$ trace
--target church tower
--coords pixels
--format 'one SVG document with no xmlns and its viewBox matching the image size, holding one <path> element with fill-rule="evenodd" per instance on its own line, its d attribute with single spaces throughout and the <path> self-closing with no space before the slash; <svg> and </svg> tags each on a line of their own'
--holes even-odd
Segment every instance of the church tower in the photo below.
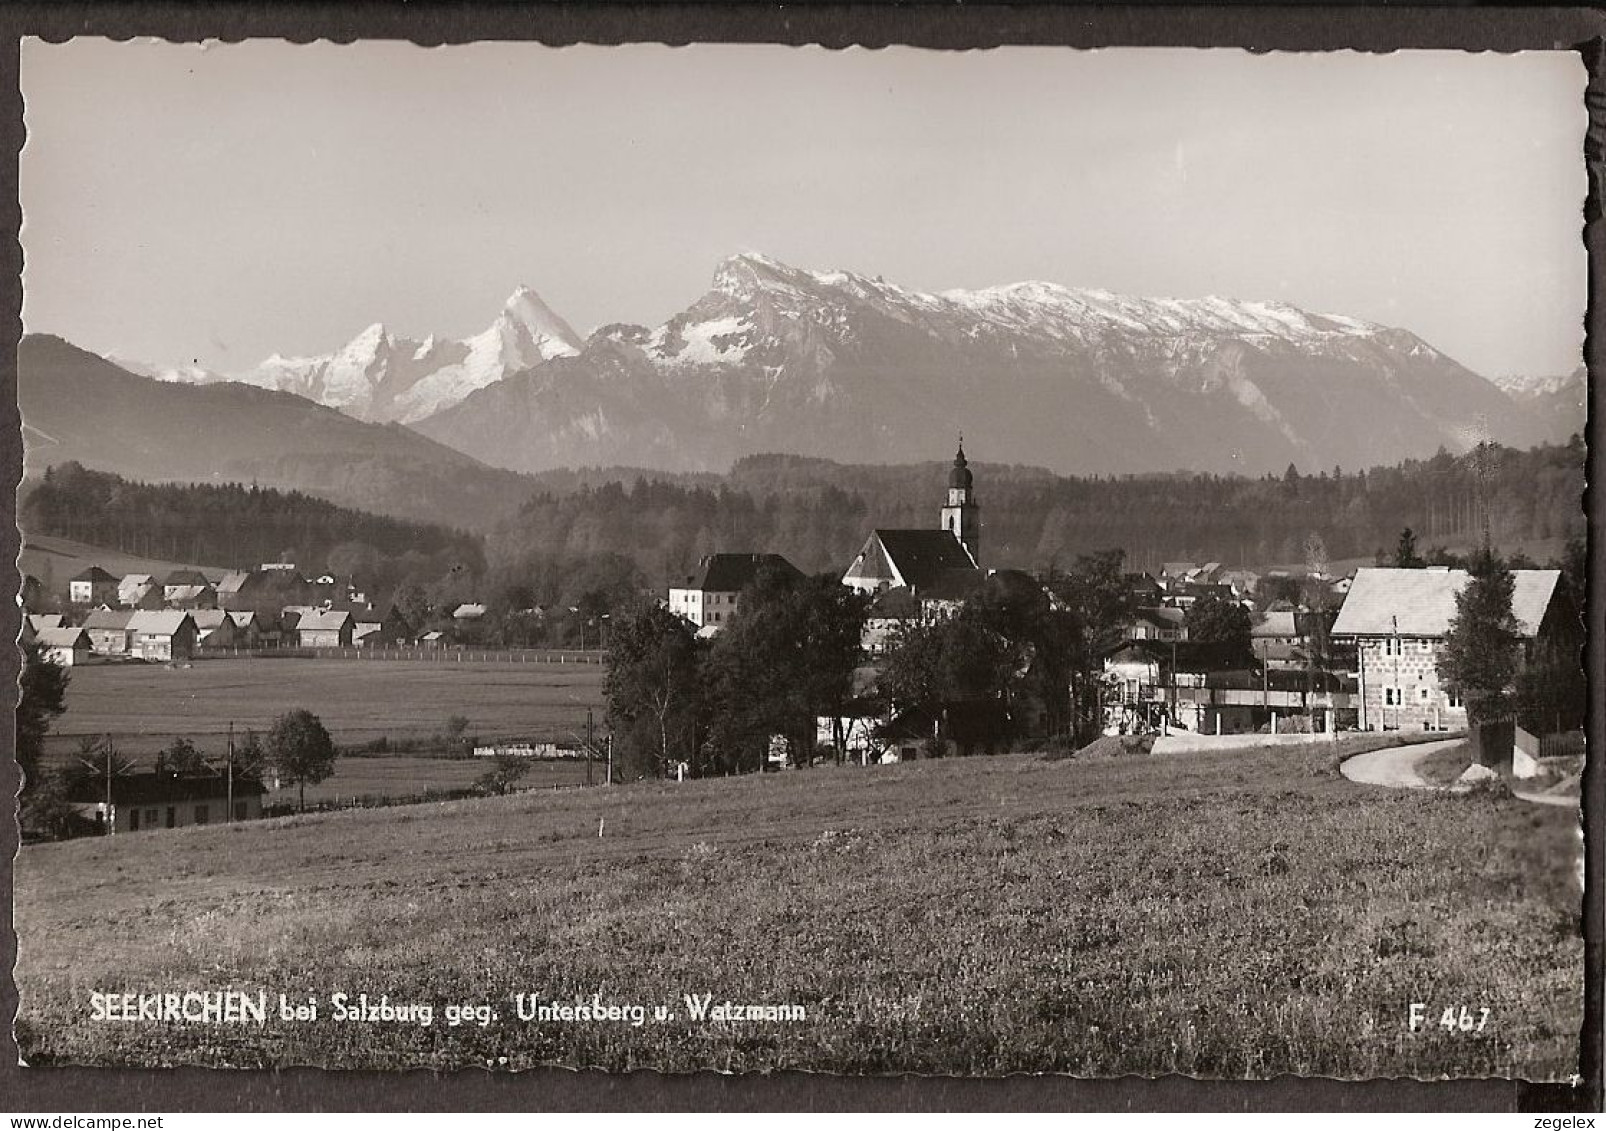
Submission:
<svg viewBox="0 0 1606 1131">
<path fill-rule="evenodd" d="M 961 542 L 976 566 L 980 568 L 979 541 L 979 511 L 973 491 L 973 476 L 968 467 L 961 440 L 959 448 L 949 473 L 946 502 L 941 512 L 941 525 Z"/>
</svg>

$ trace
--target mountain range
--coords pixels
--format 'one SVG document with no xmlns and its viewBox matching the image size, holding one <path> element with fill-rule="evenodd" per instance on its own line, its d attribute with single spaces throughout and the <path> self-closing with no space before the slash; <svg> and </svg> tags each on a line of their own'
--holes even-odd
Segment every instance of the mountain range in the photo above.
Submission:
<svg viewBox="0 0 1606 1131">
<path fill-rule="evenodd" d="M 472 392 L 549 359 L 578 353 L 583 340 L 528 287 L 521 286 L 510 296 L 497 318 L 485 331 L 462 340 L 438 339 L 432 335 L 420 340 L 394 334 L 382 323 L 374 323 L 332 354 L 303 357 L 271 356 L 250 371 L 231 377 L 196 365 L 168 368 L 117 358 L 110 359 L 132 372 L 170 382 L 209 384 L 231 381 L 294 394 L 368 422 L 413 422 L 458 402 Z"/>
<path fill-rule="evenodd" d="M 486 464 L 523 472 L 616 464 L 680 471 L 722 471 L 743 456 L 776 450 L 851 462 L 917 462 L 947 448 L 962 431 L 973 453 L 1069 474 L 1137 473 L 1181 469 L 1225 473 L 1370 466 L 1467 447 L 1483 437 L 1522 447 L 1583 428 L 1577 390 L 1499 389 L 1407 330 L 1269 301 L 1136 298 L 1042 282 L 928 294 L 848 271 L 806 271 L 758 254 L 741 254 L 720 263 L 707 293 L 657 327 L 611 323 L 582 338 L 529 288 L 519 288 L 487 331 L 460 341 L 404 338 L 377 323 L 328 356 L 270 359 L 231 380 L 298 395 L 367 422 L 397 422 Z M 170 380 L 214 385 L 221 376 L 201 369 L 141 370 Z"/>
</svg>

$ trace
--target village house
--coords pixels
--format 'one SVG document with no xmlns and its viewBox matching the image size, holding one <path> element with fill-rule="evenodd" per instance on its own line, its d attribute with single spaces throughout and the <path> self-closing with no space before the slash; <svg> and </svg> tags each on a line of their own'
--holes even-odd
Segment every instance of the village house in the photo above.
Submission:
<svg viewBox="0 0 1606 1131">
<path fill-rule="evenodd" d="M 157 611 L 137 610 L 131 615 L 128 626 L 130 637 L 129 654 L 141 659 L 167 662 L 193 659 L 196 644 L 196 627 L 190 613 L 180 610 L 165 610 Z"/>
<path fill-rule="evenodd" d="M 118 578 L 98 566 L 92 566 L 69 581 L 69 598 L 72 604 L 84 606 L 112 605 L 117 603 L 119 584 Z"/>
<path fill-rule="evenodd" d="M 217 591 L 212 585 L 164 586 L 165 602 L 168 608 L 186 610 L 215 610 L 217 606 Z"/>
<path fill-rule="evenodd" d="M 32 633 L 36 634 L 47 629 L 67 627 L 66 617 L 62 614 L 57 613 L 53 614 L 29 614 L 26 618 L 25 624 Z"/>
<path fill-rule="evenodd" d="M 128 833 L 261 818 L 265 784 L 254 778 L 236 775 L 231 784 L 226 776 L 213 773 L 178 775 L 159 771 L 116 775 L 107 779 L 85 776 L 71 785 L 67 799 L 85 820 L 93 822 L 96 833 Z"/>
<path fill-rule="evenodd" d="M 236 624 L 227 611 L 216 609 L 203 609 L 195 611 L 191 614 L 197 630 L 197 646 L 204 648 L 233 648 L 237 642 Z"/>
<path fill-rule="evenodd" d="M 264 643 L 260 625 L 260 618 L 254 610 L 227 610 L 227 615 L 234 625 L 234 638 L 236 647 L 253 648 L 260 647 Z M 277 638 L 275 633 L 275 643 Z"/>
<path fill-rule="evenodd" d="M 796 580 L 805 576 L 780 554 L 718 553 L 702 558 L 698 572 L 685 578 L 684 583 L 669 589 L 669 610 L 700 628 L 718 627 L 728 622 L 737 610 L 742 590 L 748 587 L 765 568 L 777 570 Z"/>
<path fill-rule="evenodd" d="M 198 570 L 180 569 L 171 572 L 162 579 L 163 593 L 164 600 L 170 602 L 181 592 L 190 590 L 197 587 L 211 587 L 211 581 Z"/>
<path fill-rule="evenodd" d="M 1126 640 L 1186 641 L 1188 637 L 1184 610 L 1166 606 L 1153 606 L 1135 609 L 1131 618 L 1124 627 L 1123 634 Z"/>
<path fill-rule="evenodd" d="M 249 608 L 253 592 L 260 584 L 259 575 L 251 571 L 228 571 L 216 584 L 216 599 L 217 607 L 228 610 L 240 610 Z"/>
<path fill-rule="evenodd" d="M 165 608 L 165 597 L 164 588 L 148 574 L 127 574 L 119 582 L 117 603 L 122 607 L 151 611 Z"/>
<path fill-rule="evenodd" d="M 84 629 L 75 627 L 52 627 L 38 631 L 34 642 L 43 658 L 65 667 L 80 663 L 89 658 L 91 651 L 90 637 Z"/>
<path fill-rule="evenodd" d="M 379 647 L 393 646 L 411 638 L 412 628 L 397 607 L 391 606 L 385 613 L 379 616 L 364 614 L 355 619 L 353 631 L 353 643 L 360 646 Z"/>
<path fill-rule="evenodd" d="M 335 611 L 319 611 L 301 613 L 296 623 L 295 628 L 298 646 L 305 648 L 320 648 L 349 647 L 352 643 L 354 622 L 350 613 L 343 610 Z"/>
<path fill-rule="evenodd" d="M 1358 653 L 1360 713 L 1359 725 L 1366 730 L 1453 730 L 1467 727 L 1466 705 L 1458 690 L 1443 685 L 1436 670 L 1449 626 L 1456 613 L 1456 597 L 1471 578 L 1467 571 L 1437 567 L 1406 569 L 1359 568 L 1331 630 L 1333 637 L 1354 643 Z M 1523 662 L 1531 662 L 1537 650 L 1567 635 L 1563 618 L 1573 615 L 1557 598 L 1558 570 L 1514 570 L 1513 613 L 1519 627 Z"/>
<path fill-rule="evenodd" d="M 86 617 L 82 628 L 89 634 L 91 650 L 96 654 L 111 656 L 128 655 L 132 638 L 128 627 L 135 611 L 127 609 L 95 610 Z"/>
</svg>

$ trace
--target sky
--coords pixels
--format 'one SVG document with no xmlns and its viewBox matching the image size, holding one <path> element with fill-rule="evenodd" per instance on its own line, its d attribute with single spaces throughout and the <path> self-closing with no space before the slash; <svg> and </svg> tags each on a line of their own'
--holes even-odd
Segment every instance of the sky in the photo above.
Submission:
<svg viewBox="0 0 1606 1131">
<path fill-rule="evenodd" d="M 960 52 L 735 45 L 568 47 L 499 43 L 423 48 L 401 42 L 296 45 L 274 40 L 198 45 L 77 39 L 61 45 L 23 41 L 22 80 L 28 140 L 20 159 L 25 327 L 128 359 L 242 372 L 268 356 L 327 353 L 376 321 L 403 335 L 463 337 L 487 327 L 516 286 L 530 285 L 582 334 L 611 321 L 655 325 L 703 295 L 723 257 L 754 250 L 804 268 L 853 270 L 926 292 L 1035 280 L 1149 296 L 1269 299 L 1407 328 L 1483 375 L 1566 373 L 1581 364 L 1586 280 L 1583 67 L 1572 52 L 1252 54 L 1238 50 L 1009 48 Z"/>
</svg>

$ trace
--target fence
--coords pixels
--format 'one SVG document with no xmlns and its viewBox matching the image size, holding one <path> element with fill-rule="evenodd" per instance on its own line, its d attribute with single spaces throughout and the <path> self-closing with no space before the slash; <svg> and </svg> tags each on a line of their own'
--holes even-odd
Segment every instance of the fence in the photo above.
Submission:
<svg viewBox="0 0 1606 1131">
<path fill-rule="evenodd" d="M 419 647 L 255 648 L 223 646 L 196 650 L 195 658 L 312 659 L 336 659 L 354 661 L 401 661 L 435 663 L 554 664 L 604 665 L 608 654 L 602 650 L 571 650 L 447 647 L 435 648 Z"/>
<path fill-rule="evenodd" d="M 1542 759 L 1548 758 L 1583 757 L 1586 751 L 1585 731 L 1580 730 L 1555 733 L 1540 736 L 1538 740 L 1538 757 Z"/>
</svg>

